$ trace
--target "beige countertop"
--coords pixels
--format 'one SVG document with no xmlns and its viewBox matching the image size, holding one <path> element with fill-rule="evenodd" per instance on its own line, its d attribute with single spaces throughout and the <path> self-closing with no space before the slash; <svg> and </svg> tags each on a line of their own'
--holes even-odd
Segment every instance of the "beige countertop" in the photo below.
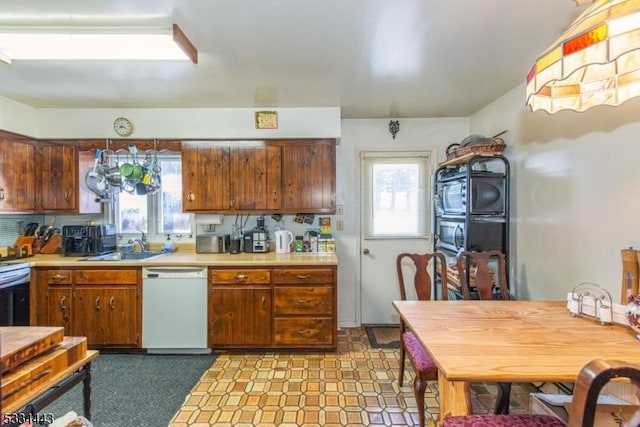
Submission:
<svg viewBox="0 0 640 427">
<path fill-rule="evenodd" d="M 280 266 L 312 265 L 319 266 L 325 265 L 330 266 L 338 265 L 338 256 L 334 253 L 301 253 L 279 254 L 272 252 L 265 253 L 215 254 L 198 254 L 192 251 L 179 251 L 146 260 L 100 261 L 82 261 L 83 257 L 66 257 L 58 254 L 50 255 L 38 255 L 13 261 L 17 262 L 28 262 L 34 267 L 108 267 L 147 266 L 151 267 L 166 266 Z"/>
</svg>

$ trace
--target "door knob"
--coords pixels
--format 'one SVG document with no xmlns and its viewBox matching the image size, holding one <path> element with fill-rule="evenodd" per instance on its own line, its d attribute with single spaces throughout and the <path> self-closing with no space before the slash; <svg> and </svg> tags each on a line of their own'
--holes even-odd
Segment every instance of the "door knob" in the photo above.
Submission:
<svg viewBox="0 0 640 427">
<path fill-rule="evenodd" d="M 365 255 L 368 255 L 370 252 L 368 248 L 364 248 L 366 249 L 363 249 L 362 253 Z"/>
</svg>

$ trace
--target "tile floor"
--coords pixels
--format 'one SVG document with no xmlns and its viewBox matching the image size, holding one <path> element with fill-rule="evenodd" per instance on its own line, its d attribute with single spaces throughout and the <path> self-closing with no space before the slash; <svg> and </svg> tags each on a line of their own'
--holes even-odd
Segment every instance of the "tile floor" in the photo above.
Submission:
<svg viewBox="0 0 640 427">
<path fill-rule="evenodd" d="M 336 352 L 282 352 L 222 353 L 209 370 L 204 373 L 170 423 L 168 427 L 233 426 L 239 427 L 260 426 L 309 426 L 418 426 L 415 401 L 411 388 L 412 375 L 408 366 L 403 388 L 398 386 L 399 353 L 397 349 L 372 349 L 363 328 L 349 328 L 339 330 L 338 348 Z M 492 412 L 497 389 L 494 385 L 472 384 L 472 400 L 474 413 Z M 527 384 L 514 384 L 511 396 L 511 413 L 528 412 L 529 394 L 534 388 Z M 436 415 L 438 410 L 437 383 L 430 383 L 427 391 L 426 402 L 428 414 Z"/>
</svg>

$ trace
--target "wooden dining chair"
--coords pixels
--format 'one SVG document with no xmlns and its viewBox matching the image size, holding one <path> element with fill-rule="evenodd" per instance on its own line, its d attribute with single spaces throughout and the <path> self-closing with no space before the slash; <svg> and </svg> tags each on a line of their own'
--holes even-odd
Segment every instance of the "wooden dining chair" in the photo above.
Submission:
<svg viewBox="0 0 640 427">
<path fill-rule="evenodd" d="M 506 264 L 504 254 L 496 250 L 491 251 L 463 251 L 458 254 L 457 261 L 457 266 L 463 298 L 468 300 L 472 299 L 472 292 L 477 295 L 479 300 L 493 300 L 495 295 L 502 300 L 511 300 L 506 279 Z M 511 387 L 511 383 L 498 383 L 498 394 L 494 410 L 494 414 L 508 414 Z M 496 264 L 497 272 L 491 268 L 492 263 Z"/>
<path fill-rule="evenodd" d="M 636 386 L 640 385 L 640 366 L 631 364 L 623 361 L 596 359 L 586 364 L 581 370 L 575 383 L 572 402 L 568 414 L 568 427 L 594 427 L 598 395 L 606 383 L 615 378 L 629 378 Z M 446 417 L 443 421 L 443 427 L 557 427 L 566 426 L 565 422 L 548 415 L 474 415 Z M 637 425 L 638 410 L 634 416 L 635 423 L 626 425 Z"/>
<path fill-rule="evenodd" d="M 425 349 L 412 331 L 407 330 L 401 318 L 400 325 L 400 361 L 399 386 L 403 386 L 405 360 L 407 354 L 414 371 L 413 390 L 417 406 L 420 427 L 425 427 L 425 403 L 424 399 L 427 381 L 437 381 L 437 367 Z M 440 262 L 441 270 L 440 280 L 442 299 L 447 299 L 447 283 L 446 260 L 443 254 L 439 253 L 412 254 L 408 253 L 402 253 L 397 256 L 396 265 L 401 300 L 407 300 L 407 291 L 405 287 L 405 279 L 403 269 L 403 259 L 407 258 L 413 261 L 414 272 L 413 277 L 413 284 L 417 298 L 421 300 L 428 300 L 432 299 L 433 280 L 429 272 L 429 265 L 431 261 Z"/>
</svg>

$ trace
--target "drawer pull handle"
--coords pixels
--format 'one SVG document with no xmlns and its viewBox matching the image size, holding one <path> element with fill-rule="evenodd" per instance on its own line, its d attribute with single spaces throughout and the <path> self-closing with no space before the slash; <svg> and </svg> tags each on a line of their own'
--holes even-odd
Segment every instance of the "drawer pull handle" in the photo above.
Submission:
<svg viewBox="0 0 640 427">
<path fill-rule="evenodd" d="M 301 335 L 306 335 L 310 334 L 310 330 L 308 329 L 297 329 L 297 333 Z"/>
<path fill-rule="evenodd" d="M 187 195 L 187 200 L 190 201 L 194 201 L 196 197 L 194 193 L 192 192 L 194 191 L 189 191 Z"/>
<path fill-rule="evenodd" d="M 115 297 L 111 297 L 109 302 L 110 308 L 112 311 L 115 310 Z"/>
<path fill-rule="evenodd" d="M 66 296 L 63 296 L 60 300 L 59 305 L 60 309 L 62 312 L 66 311 L 66 306 L 65 304 L 66 300 Z"/>
<path fill-rule="evenodd" d="M 243 280 L 247 279 L 248 276 L 243 274 L 237 274 L 237 275 L 233 277 L 237 280 Z"/>
<path fill-rule="evenodd" d="M 299 275 L 301 274 L 297 275 L 297 278 L 301 280 L 306 280 L 310 278 L 310 275 Z"/>
<path fill-rule="evenodd" d="M 65 279 L 67 277 L 64 275 L 56 274 L 52 276 L 52 278 L 53 280 L 58 281 Z"/>
<path fill-rule="evenodd" d="M 100 312 L 101 308 L 99 304 L 100 301 L 100 297 L 97 297 L 95 301 L 95 307 L 98 312 L 99 310 Z"/>
<path fill-rule="evenodd" d="M 297 303 L 300 304 L 308 304 L 312 301 L 309 299 L 305 299 L 299 298 L 298 300 L 297 298 Z"/>
</svg>

